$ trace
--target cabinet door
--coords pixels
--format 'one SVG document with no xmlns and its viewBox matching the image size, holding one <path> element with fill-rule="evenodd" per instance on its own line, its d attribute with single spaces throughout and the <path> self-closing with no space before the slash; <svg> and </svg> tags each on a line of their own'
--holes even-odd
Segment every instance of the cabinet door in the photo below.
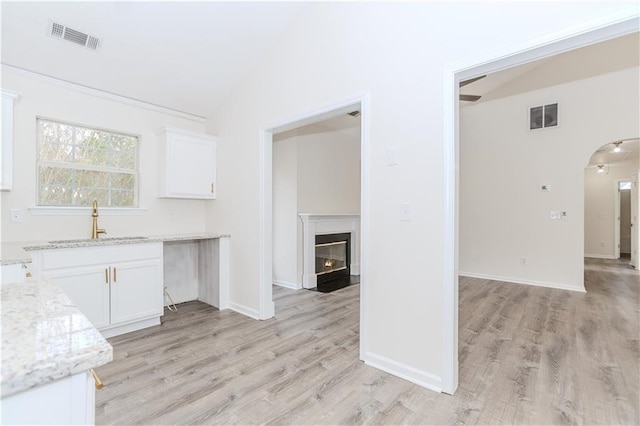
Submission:
<svg viewBox="0 0 640 426">
<path fill-rule="evenodd" d="M 163 272 L 161 259 L 124 262 L 112 265 L 111 298 L 111 324 L 115 325 L 149 317 L 157 317 L 163 315 L 163 293 L 162 280 Z"/>
<path fill-rule="evenodd" d="M 199 135 L 167 130 L 165 144 L 165 187 L 162 196 L 176 198 L 212 199 L 216 197 L 215 181 L 216 171 L 216 143 L 215 138 L 205 135 Z"/>
<path fill-rule="evenodd" d="M 91 266 L 59 269 L 54 271 L 43 271 L 42 276 L 43 279 L 52 281 L 57 284 L 78 308 L 91 322 L 97 328 L 105 327 L 110 324 L 109 303 L 109 270 L 108 266 L 95 265 Z"/>
<path fill-rule="evenodd" d="M 0 123 L 0 132 L 2 139 L 0 149 L 0 190 L 11 190 L 13 186 L 13 117 L 14 101 L 18 95 L 10 92 L 2 91 L 2 120 Z"/>
</svg>

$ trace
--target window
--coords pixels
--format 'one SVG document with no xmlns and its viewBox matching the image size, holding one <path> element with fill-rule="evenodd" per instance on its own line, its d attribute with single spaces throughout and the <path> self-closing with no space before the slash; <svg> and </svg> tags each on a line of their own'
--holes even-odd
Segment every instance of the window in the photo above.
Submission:
<svg viewBox="0 0 640 426">
<path fill-rule="evenodd" d="M 38 206 L 90 206 L 95 198 L 102 207 L 137 207 L 138 169 L 138 137 L 129 135 L 53 121 L 39 118 L 37 122 L 38 140 L 37 177 Z"/>
<path fill-rule="evenodd" d="M 619 190 L 631 190 L 632 188 L 632 182 L 619 182 Z"/>
</svg>

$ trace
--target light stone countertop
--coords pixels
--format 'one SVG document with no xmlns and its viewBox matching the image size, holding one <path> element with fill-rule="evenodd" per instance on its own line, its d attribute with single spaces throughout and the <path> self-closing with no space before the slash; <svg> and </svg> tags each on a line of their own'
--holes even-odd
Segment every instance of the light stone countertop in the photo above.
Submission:
<svg viewBox="0 0 640 426">
<path fill-rule="evenodd" d="M 135 244 L 155 242 L 164 242 L 227 238 L 231 236 L 228 234 L 204 233 L 182 233 L 180 234 L 150 235 L 148 236 L 116 236 L 112 237 L 108 236 L 94 240 L 89 238 L 73 239 L 53 239 L 49 241 L 34 241 L 3 243 L 1 247 L 0 262 L 1 265 L 7 265 L 31 262 L 31 257 L 29 251 L 85 247 L 114 245 L 125 244 Z"/>
<path fill-rule="evenodd" d="M 106 364 L 112 360 L 112 347 L 84 315 L 80 312 L 59 287 L 50 282 L 42 281 L 0 285 L 2 307 L 1 320 L 2 341 L 1 348 L 1 395 L 4 397 Z"/>
</svg>

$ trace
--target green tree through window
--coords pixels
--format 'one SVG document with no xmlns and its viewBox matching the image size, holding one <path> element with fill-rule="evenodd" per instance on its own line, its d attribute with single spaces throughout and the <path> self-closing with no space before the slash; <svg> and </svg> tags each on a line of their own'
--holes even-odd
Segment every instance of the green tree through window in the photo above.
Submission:
<svg viewBox="0 0 640 426">
<path fill-rule="evenodd" d="M 38 189 L 38 206 L 90 206 L 95 198 L 101 206 L 116 207 L 137 207 L 138 163 L 138 137 L 134 136 L 37 118 L 38 140 L 37 183 Z"/>
</svg>

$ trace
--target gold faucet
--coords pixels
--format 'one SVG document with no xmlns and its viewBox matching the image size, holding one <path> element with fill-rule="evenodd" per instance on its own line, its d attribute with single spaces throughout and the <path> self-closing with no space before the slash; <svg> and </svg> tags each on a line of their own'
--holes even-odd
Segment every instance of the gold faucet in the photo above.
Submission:
<svg viewBox="0 0 640 426">
<path fill-rule="evenodd" d="M 98 235 L 101 234 L 106 234 L 106 230 L 98 228 L 97 219 L 98 221 L 98 206 L 97 201 L 95 198 L 93 201 L 93 207 L 92 216 L 93 220 L 92 233 L 92 239 L 98 239 Z"/>
</svg>

